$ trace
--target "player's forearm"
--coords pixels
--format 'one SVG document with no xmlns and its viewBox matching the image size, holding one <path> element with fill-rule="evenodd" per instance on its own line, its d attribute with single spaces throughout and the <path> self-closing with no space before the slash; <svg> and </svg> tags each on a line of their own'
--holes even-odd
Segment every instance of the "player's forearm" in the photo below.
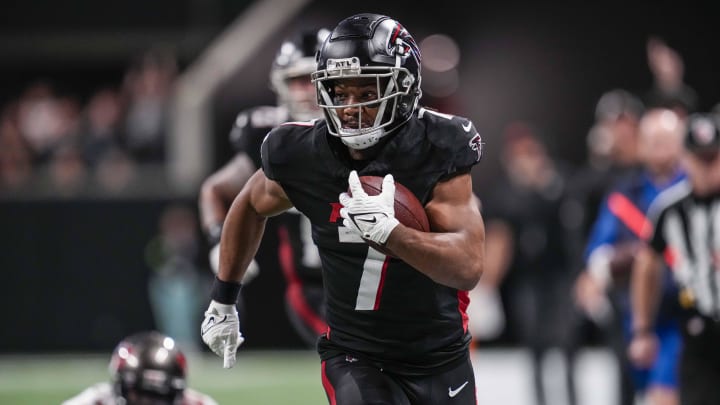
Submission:
<svg viewBox="0 0 720 405">
<path fill-rule="evenodd" d="M 250 203 L 249 193 L 244 191 L 239 194 L 230 208 L 223 227 L 220 250 L 220 268 L 218 274 L 220 280 L 227 281 L 240 282 L 247 268 L 257 252 L 265 228 L 266 218 L 257 213 Z"/>
<path fill-rule="evenodd" d="M 221 198 L 216 190 L 215 185 L 206 181 L 201 187 L 199 199 L 199 208 L 203 230 L 207 233 L 211 231 L 214 227 L 221 226 L 227 213 L 227 205 Z"/>
<path fill-rule="evenodd" d="M 255 168 L 251 160 L 245 154 L 240 153 L 219 170 L 206 179 L 203 183 L 200 191 L 199 206 L 201 216 L 204 229 L 207 231 L 211 230 L 214 226 L 222 225 L 230 206 L 251 175 L 255 172 Z"/>
<path fill-rule="evenodd" d="M 658 303 L 661 280 L 661 263 L 660 258 L 656 255 L 652 249 L 646 246 L 639 253 L 632 271 L 631 284 L 631 301 L 633 320 L 632 328 L 634 332 L 646 332 L 652 329 L 654 321 L 656 308 Z"/>
<path fill-rule="evenodd" d="M 477 284 L 483 272 L 484 256 L 484 237 L 471 239 L 462 233 L 436 233 L 422 232 L 400 225 L 393 230 L 387 243 L 387 247 L 401 259 L 436 282 L 460 290 L 472 290 Z"/>
</svg>

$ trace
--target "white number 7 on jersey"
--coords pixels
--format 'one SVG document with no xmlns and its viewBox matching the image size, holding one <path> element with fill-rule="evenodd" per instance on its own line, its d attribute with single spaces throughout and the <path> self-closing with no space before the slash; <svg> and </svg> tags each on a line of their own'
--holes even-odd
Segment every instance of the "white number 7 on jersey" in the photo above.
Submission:
<svg viewBox="0 0 720 405">
<path fill-rule="evenodd" d="M 368 250 L 365 259 L 357 296 L 355 310 L 378 310 L 384 282 L 389 259 L 386 255 L 366 245 Z M 339 241 L 342 243 L 365 243 L 360 236 L 343 226 L 338 227 Z"/>
</svg>

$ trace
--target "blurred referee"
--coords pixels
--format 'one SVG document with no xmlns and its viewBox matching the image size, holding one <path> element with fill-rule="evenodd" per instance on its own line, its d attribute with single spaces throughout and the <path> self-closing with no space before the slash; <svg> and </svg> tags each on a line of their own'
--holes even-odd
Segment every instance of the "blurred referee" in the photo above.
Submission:
<svg viewBox="0 0 720 405">
<path fill-rule="evenodd" d="M 654 230 L 647 246 L 641 250 L 633 269 L 632 290 L 633 338 L 629 348 L 630 359 L 640 366 L 646 366 L 654 362 L 658 340 L 652 332 L 660 288 L 662 259 L 668 260 L 676 279 L 683 288 L 679 298 L 681 303 L 687 310 L 687 318 L 683 330 L 684 347 L 680 367 L 680 401 L 682 405 L 720 404 L 720 137 L 718 116 L 709 114 L 689 116 L 686 142 L 686 166 L 689 179 L 670 188 L 658 196 L 648 214 L 653 219 Z"/>
</svg>

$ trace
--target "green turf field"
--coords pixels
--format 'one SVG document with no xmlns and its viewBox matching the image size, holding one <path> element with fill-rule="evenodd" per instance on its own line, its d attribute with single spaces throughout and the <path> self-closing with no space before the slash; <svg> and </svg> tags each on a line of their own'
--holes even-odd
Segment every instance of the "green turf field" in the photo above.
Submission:
<svg viewBox="0 0 720 405">
<path fill-rule="evenodd" d="M 241 350 L 238 354 L 238 362 L 234 369 L 222 370 L 222 360 L 209 354 L 189 357 L 189 382 L 190 386 L 212 396 L 220 404 L 273 404 L 315 405 L 327 403 L 320 381 L 320 362 L 315 352 L 250 352 Z M 41 405 L 58 404 L 90 385 L 108 379 L 107 366 L 110 354 L 102 355 L 60 355 L 0 356 L 0 405 Z"/>
<path fill-rule="evenodd" d="M 238 362 L 234 369 L 225 370 L 221 368 L 222 359 L 210 354 L 188 357 L 190 386 L 210 395 L 222 405 L 326 405 L 327 401 L 321 386 L 319 358 L 314 351 L 249 351 L 241 349 L 238 353 Z M 94 383 L 108 380 L 107 366 L 110 353 L 90 355 L 64 355 L 0 356 L 0 405 L 56 405 Z M 525 349 L 483 349 L 474 353 L 474 368 L 478 391 L 478 404 L 525 405 L 533 403 L 530 352 Z M 580 351 L 575 371 L 580 405 L 609 405 L 617 403 L 616 366 L 612 356 L 606 349 Z M 543 364 L 547 372 L 549 404 L 565 405 L 560 371 L 562 364 L 558 352 L 552 352 Z"/>
</svg>

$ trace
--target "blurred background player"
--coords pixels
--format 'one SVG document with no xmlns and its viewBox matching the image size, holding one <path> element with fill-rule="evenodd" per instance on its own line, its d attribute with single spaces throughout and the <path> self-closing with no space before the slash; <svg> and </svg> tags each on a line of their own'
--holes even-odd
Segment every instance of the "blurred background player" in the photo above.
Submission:
<svg viewBox="0 0 720 405">
<path fill-rule="evenodd" d="M 201 276 L 203 272 L 199 265 L 201 240 L 198 230 L 198 218 L 193 206 L 183 202 L 173 202 L 163 209 L 158 220 L 158 233 L 147 245 L 145 251 L 146 262 L 151 271 L 148 280 L 149 298 L 157 330 L 172 337 L 186 353 L 198 350 L 199 337 L 193 321 L 202 313 L 198 298 L 202 295 L 206 284 Z"/>
<path fill-rule="evenodd" d="M 76 396 L 62 403 L 65 405 L 218 405 L 212 398 L 187 387 L 187 360 L 172 338 L 155 331 L 134 334 L 122 340 L 114 349 L 109 366 L 111 377 L 110 381 L 96 384 L 86 389 Z"/>
<path fill-rule="evenodd" d="M 625 90 L 617 88 L 603 93 L 596 102 L 594 113 L 595 120 L 586 137 L 587 155 L 587 162 L 569 178 L 563 210 L 564 224 L 568 233 L 566 240 L 571 268 L 576 275 L 585 267 L 585 259 L 583 253 L 587 245 L 587 241 L 603 200 L 609 189 L 621 179 L 637 171 L 639 166 L 637 151 L 637 127 L 644 108 L 639 98 Z M 608 337 L 608 342 L 622 342 L 622 330 L 620 326 L 587 317 L 581 318 L 578 327 L 581 336 L 600 332 Z M 618 373 L 618 387 L 622 405 L 631 405 L 634 400 L 634 391 L 629 373 Z"/>
<path fill-rule="evenodd" d="M 569 179 L 568 186 L 567 207 L 573 218 L 569 223 L 569 230 L 573 234 L 567 239 L 576 245 L 571 251 L 582 252 L 585 246 L 585 242 L 607 190 L 623 177 L 637 170 L 638 166 L 637 149 L 637 125 L 644 108 L 639 98 L 624 89 L 613 89 L 602 94 L 595 106 L 595 121 L 587 135 L 587 163 L 582 167 Z M 581 268 L 583 264 L 582 253 L 577 253 L 572 259 L 575 268 Z"/>
<path fill-rule="evenodd" d="M 525 122 L 516 122 L 506 126 L 502 148 L 503 175 L 498 186 L 487 188 L 493 192 L 484 199 L 484 214 L 487 218 L 486 241 L 487 255 L 484 274 L 477 287 L 472 291 L 469 316 L 472 334 L 482 338 L 502 328 L 504 314 L 495 297 L 501 285 L 507 293 L 509 322 L 520 343 L 531 351 L 533 369 L 534 397 L 538 405 L 548 403 L 548 392 L 565 392 L 570 404 L 576 404 L 575 384 L 572 372 L 575 352 L 574 327 L 574 315 L 570 293 L 571 277 L 564 239 L 567 234 L 561 220 L 561 208 L 566 188 L 566 174 L 562 164 L 552 158 L 535 130 Z M 556 386 L 546 386 L 544 376 L 557 374 L 543 366 L 546 354 L 555 347 L 562 352 L 564 377 Z M 486 309 L 477 305 L 489 305 Z"/>
<path fill-rule="evenodd" d="M 687 405 L 718 404 L 720 400 L 718 385 L 720 378 L 720 278 L 720 168 L 720 119 L 712 114 L 693 114 L 688 120 L 684 159 L 688 179 L 662 192 L 648 211 L 655 229 L 649 233 L 649 243 L 644 245 L 637 256 L 631 280 L 632 302 L 632 341 L 629 348 L 630 359 L 639 367 L 647 367 L 662 358 L 662 335 L 658 334 L 659 320 L 656 316 L 663 277 L 663 257 L 673 270 L 674 278 L 682 288 L 681 302 L 687 310 L 684 314 L 682 326 L 682 355 L 678 369 L 679 374 L 680 404 Z"/>
<path fill-rule="evenodd" d="M 647 404 L 677 405 L 677 381 L 676 368 L 681 347 L 678 320 L 677 289 L 674 284 L 669 269 L 665 269 L 663 299 L 655 330 L 660 339 L 661 355 L 655 363 L 639 368 L 631 369 L 625 352 L 630 338 L 629 296 L 628 282 L 633 261 L 646 234 L 646 212 L 651 203 L 660 192 L 683 180 L 685 175 L 680 166 L 684 125 L 680 116 L 668 109 L 655 108 L 647 111 L 640 120 L 637 152 L 643 166 L 642 170 L 627 176 L 609 191 L 604 200 L 590 236 L 586 253 L 586 268 L 579 276 L 576 286 L 576 297 L 580 306 L 590 318 L 600 322 L 615 323 L 611 330 L 621 332 L 610 337 L 610 345 L 617 359 L 622 378 L 626 379 L 625 384 L 631 383 L 635 392 L 644 393 Z M 633 403 L 632 396 L 626 393 L 622 404 Z"/>
<path fill-rule="evenodd" d="M 210 262 L 215 274 L 218 269 L 219 242 L 223 222 L 231 203 L 249 178 L 261 166 L 260 146 L 267 133 L 274 127 L 288 121 L 305 121 L 320 118 L 322 114 L 317 104 L 316 90 L 310 79 L 310 75 L 316 68 L 315 53 L 329 33 L 328 29 L 314 29 L 301 32 L 294 38 L 284 41 L 276 55 L 270 73 L 270 84 L 277 97 L 278 105 L 256 107 L 240 113 L 230 134 L 231 142 L 237 152 L 233 159 L 205 180 L 201 189 L 199 204 L 204 229 L 212 246 Z M 272 244 L 277 243 L 276 249 L 280 267 L 286 280 L 286 304 L 288 316 L 301 337 L 309 346 L 314 347 L 318 336 L 327 331 L 324 319 L 324 298 L 319 255 L 312 241 L 310 224 L 306 217 L 293 210 L 271 219 L 265 234 L 275 234 L 266 239 Z M 257 264 L 253 264 L 246 274 L 245 283 L 257 272 Z"/>
<path fill-rule="evenodd" d="M 222 235 L 221 268 L 215 280 L 211 301 L 202 326 L 203 341 L 231 367 L 242 338 L 234 305 L 238 297 L 242 276 L 263 236 L 266 218 L 295 206 L 312 220 L 313 238 L 321 254 L 327 295 L 328 333 L 318 341 L 323 383 L 330 404 L 476 404 L 475 376 L 469 356 L 470 335 L 467 331 L 467 291 L 475 287 L 482 273 L 484 250 L 484 225 L 472 191 L 471 168 L 482 159 L 482 139 L 469 120 L 420 108 L 421 56 L 415 40 L 399 22 L 381 14 L 358 14 L 341 21 L 322 45 L 313 77 L 326 120 L 281 125 L 269 133 L 262 145 L 263 169 L 252 176 L 231 206 Z M 392 201 L 396 189 L 393 175 L 422 201 L 433 232 L 423 232 L 398 223 Z M 381 195 L 369 196 L 360 184 L 359 175 L 384 176 Z M 373 242 L 387 248 L 397 258 L 391 258 L 370 247 Z"/>
</svg>

